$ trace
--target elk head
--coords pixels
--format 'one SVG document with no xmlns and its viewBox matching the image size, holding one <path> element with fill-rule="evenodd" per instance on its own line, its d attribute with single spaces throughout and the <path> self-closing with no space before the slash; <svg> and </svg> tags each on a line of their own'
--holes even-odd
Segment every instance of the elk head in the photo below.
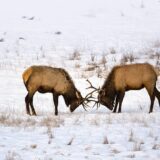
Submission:
<svg viewBox="0 0 160 160">
<path fill-rule="evenodd" d="M 108 96 L 107 95 L 105 90 L 103 89 L 102 88 L 99 92 L 98 97 L 98 102 L 103 105 L 107 107 L 108 109 L 112 110 L 114 106 L 114 100 Z"/>
<path fill-rule="evenodd" d="M 85 110 L 86 110 L 87 112 L 86 107 L 89 107 L 88 103 L 93 102 L 95 102 L 94 106 L 93 107 L 97 104 L 97 109 L 99 104 L 97 100 L 96 102 L 94 97 L 93 98 L 93 93 L 99 90 L 100 89 L 98 89 L 94 87 L 93 86 L 89 80 L 86 81 L 91 85 L 86 89 L 95 89 L 89 93 L 83 98 L 80 92 L 76 90 L 75 94 L 76 96 L 76 97 L 70 104 L 70 111 L 72 112 L 80 105 L 82 105 Z"/>
<path fill-rule="evenodd" d="M 76 90 L 75 93 L 75 98 L 71 101 L 70 106 L 70 111 L 73 112 L 78 106 L 82 104 L 83 106 L 83 100 L 84 102 L 83 98 L 84 99 L 79 91 Z"/>
</svg>

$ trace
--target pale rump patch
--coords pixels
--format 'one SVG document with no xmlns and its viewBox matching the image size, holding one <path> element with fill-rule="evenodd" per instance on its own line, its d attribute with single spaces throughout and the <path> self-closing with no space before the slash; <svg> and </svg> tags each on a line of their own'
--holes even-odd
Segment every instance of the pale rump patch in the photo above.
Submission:
<svg viewBox="0 0 160 160">
<path fill-rule="evenodd" d="M 32 67 L 30 67 L 24 71 L 22 75 L 24 83 L 25 85 L 28 80 L 32 72 Z"/>
</svg>

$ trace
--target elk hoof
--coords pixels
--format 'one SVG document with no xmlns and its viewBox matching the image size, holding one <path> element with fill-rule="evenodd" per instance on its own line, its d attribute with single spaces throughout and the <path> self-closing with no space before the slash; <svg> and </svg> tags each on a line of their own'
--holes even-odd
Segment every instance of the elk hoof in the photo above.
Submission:
<svg viewBox="0 0 160 160">
<path fill-rule="evenodd" d="M 37 116 L 36 112 L 32 112 L 32 116 Z"/>
<path fill-rule="evenodd" d="M 27 112 L 27 114 L 31 116 L 30 112 Z"/>
</svg>

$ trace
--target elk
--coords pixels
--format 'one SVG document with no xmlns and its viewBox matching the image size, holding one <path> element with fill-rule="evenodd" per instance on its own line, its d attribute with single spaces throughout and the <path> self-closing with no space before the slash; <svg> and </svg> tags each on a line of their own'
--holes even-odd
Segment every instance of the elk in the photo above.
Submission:
<svg viewBox="0 0 160 160">
<path fill-rule="evenodd" d="M 125 95 L 125 92 L 131 90 L 139 90 L 145 87 L 149 95 L 151 101 L 149 113 L 153 112 L 153 108 L 155 97 L 159 100 L 158 101 L 160 106 L 160 93 L 157 89 L 156 86 L 157 76 L 153 66 L 147 63 L 143 63 L 141 64 L 134 64 L 118 66 L 113 67 L 113 68 L 109 74 L 98 94 L 98 102 L 114 112 L 116 112 L 118 104 L 119 106 L 118 112 L 121 112 L 121 108 L 123 99 Z"/>
<path fill-rule="evenodd" d="M 60 68 L 54 68 L 47 66 L 32 66 L 30 67 L 24 71 L 23 76 L 22 74 L 24 84 L 28 92 L 25 98 L 26 108 L 26 110 L 27 114 L 31 115 L 30 108 L 32 111 L 32 115 L 36 115 L 36 113 L 33 104 L 33 98 L 34 94 L 38 91 L 40 93 L 52 93 L 53 95 L 53 99 L 55 107 L 55 115 L 58 115 L 58 98 L 61 94 L 63 96 L 66 106 L 70 106 L 70 111 L 72 112 L 80 105 L 82 105 L 84 109 L 87 104 L 88 101 L 89 103 L 90 94 L 88 94 L 84 99 L 81 94 L 76 88 L 70 76 L 64 69 Z"/>
</svg>

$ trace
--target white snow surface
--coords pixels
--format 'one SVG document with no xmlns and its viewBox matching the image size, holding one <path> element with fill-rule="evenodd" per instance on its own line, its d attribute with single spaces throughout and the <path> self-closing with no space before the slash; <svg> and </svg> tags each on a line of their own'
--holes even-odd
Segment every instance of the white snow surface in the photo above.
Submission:
<svg viewBox="0 0 160 160">
<path fill-rule="evenodd" d="M 0 160 L 88 160 L 127 160 L 131 159 L 142 160 L 159 160 L 160 154 L 160 109 L 157 100 L 155 100 L 153 113 L 148 114 L 150 102 L 149 97 L 145 89 L 137 91 L 130 91 L 126 93 L 122 107 L 122 113 L 113 113 L 105 107 L 101 105 L 98 110 L 90 104 L 87 113 L 80 105 L 72 114 L 67 108 L 62 97 L 59 98 L 59 115 L 55 117 L 53 101 L 51 94 L 41 94 L 37 93 L 34 97 L 34 105 L 38 116 L 27 116 L 25 109 L 25 104 L 24 99 L 27 93 L 23 83 L 22 76 L 23 71 L 28 67 L 32 65 L 47 65 L 55 67 L 61 67 L 67 70 L 71 76 L 78 90 L 85 96 L 88 92 L 86 79 L 88 79 L 97 87 L 101 87 L 108 73 L 113 66 L 121 64 L 126 56 L 134 57 L 134 61 L 127 60 L 126 63 L 140 63 L 147 62 L 153 64 L 156 68 L 160 67 L 160 0 L 11 0 L 0 0 L 0 107 Z M 157 86 L 160 91 L 160 80 L 158 77 Z M 105 56 L 105 66 L 103 62 Z"/>
</svg>

